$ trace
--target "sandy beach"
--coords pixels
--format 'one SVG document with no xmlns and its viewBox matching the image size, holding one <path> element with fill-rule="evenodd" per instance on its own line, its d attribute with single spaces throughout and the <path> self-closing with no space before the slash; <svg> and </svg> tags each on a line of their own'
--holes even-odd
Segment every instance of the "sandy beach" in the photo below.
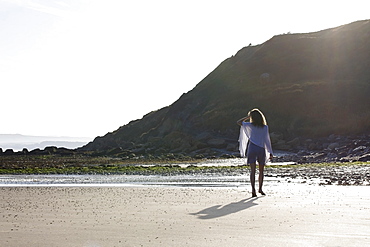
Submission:
<svg viewBox="0 0 370 247">
<path fill-rule="evenodd" d="M 0 187 L 0 246 L 75 246 L 97 247 L 102 246 L 370 246 L 370 199 L 369 186 L 323 186 L 282 182 L 270 182 L 265 187 L 266 196 L 250 197 L 250 187 L 223 188 L 207 187 L 89 187 Z"/>
</svg>

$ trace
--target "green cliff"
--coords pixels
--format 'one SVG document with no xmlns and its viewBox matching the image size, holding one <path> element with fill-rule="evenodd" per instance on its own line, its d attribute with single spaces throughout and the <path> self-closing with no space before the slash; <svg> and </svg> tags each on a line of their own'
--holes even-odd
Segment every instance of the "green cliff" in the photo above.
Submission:
<svg viewBox="0 0 370 247">
<path fill-rule="evenodd" d="M 239 129 L 235 121 L 246 114 L 251 109 L 257 107 L 265 113 L 272 135 L 273 143 L 282 140 L 287 142 L 298 136 L 308 138 L 318 138 L 333 134 L 340 135 L 354 135 L 370 132 L 370 19 L 317 32 L 304 34 L 287 34 L 275 36 L 261 45 L 244 47 L 233 56 L 224 61 L 192 90 L 184 94 L 171 105 L 145 115 L 142 119 L 133 121 L 102 137 L 98 137 L 80 150 L 131 155 L 153 155 L 167 153 L 178 153 L 195 155 L 205 153 L 209 155 L 218 150 L 236 151 Z"/>
</svg>

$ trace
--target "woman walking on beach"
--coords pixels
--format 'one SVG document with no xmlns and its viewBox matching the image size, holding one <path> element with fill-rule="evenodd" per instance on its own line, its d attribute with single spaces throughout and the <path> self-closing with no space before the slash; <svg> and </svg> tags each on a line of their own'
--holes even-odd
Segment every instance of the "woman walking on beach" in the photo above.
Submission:
<svg viewBox="0 0 370 247">
<path fill-rule="evenodd" d="M 273 157 L 273 153 L 270 139 L 269 132 L 266 120 L 262 112 L 258 109 L 254 109 L 249 112 L 247 116 L 238 120 L 237 124 L 241 126 L 240 130 L 239 143 L 239 148 L 241 157 L 247 157 L 247 164 L 249 164 L 251 168 L 250 178 L 252 189 L 252 196 L 256 197 L 255 183 L 256 161 L 259 165 L 259 193 L 265 195 L 262 189 L 264 174 L 264 167 L 268 160 L 268 159 Z M 245 155 L 246 149 L 247 151 L 247 155 Z"/>
</svg>

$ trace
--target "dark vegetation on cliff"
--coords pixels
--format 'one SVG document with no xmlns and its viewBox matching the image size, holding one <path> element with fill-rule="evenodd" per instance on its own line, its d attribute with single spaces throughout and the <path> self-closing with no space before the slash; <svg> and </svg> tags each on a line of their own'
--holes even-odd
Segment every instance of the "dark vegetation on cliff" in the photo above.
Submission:
<svg viewBox="0 0 370 247">
<path fill-rule="evenodd" d="M 275 36 L 261 45 L 244 47 L 233 56 L 224 61 L 192 90 L 184 94 L 170 106 L 149 113 L 139 120 L 133 121 L 102 137 L 98 137 L 92 142 L 83 147 L 80 151 L 90 151 L 97 154 L 112 154 L 124 157 L 131 157 L 140 155 L 179 154 L 194 156 L 208 156 L 219 153 L 219 150 L 236 152 L 239 129 L 235 121 L 246 115 L 248 110 L 257 107 L 265 113 L 269 125 L 274 148 L 288 150 L 294 147 L 287 145 L 298 138 L 322 138 L 333 134 L 346 136 L 370 133 L 370 44 L 370 20 L 365 20 L 318 32 L 303 34 L 287 34 Z"/>
</svg>

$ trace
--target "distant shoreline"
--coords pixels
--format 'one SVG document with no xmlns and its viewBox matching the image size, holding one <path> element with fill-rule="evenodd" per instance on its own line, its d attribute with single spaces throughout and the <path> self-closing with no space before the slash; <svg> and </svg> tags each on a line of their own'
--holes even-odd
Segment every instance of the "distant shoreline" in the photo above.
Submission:
<svg viewBox="0 0 370 247">
<path fill-rule="evenodd" d="M 49 146 L 54 146 L 58 148 L 64 148 L 73 149 L 81 147 L 85 145 L 94 139 L 89 137 L 80 137 L 58 136 L 34 136 L 18 134 L 0 134 L 0 147 L 4 152 L 7 150 L 13 150 L 13 152 L 19 152 L 25 149 L 30 151 L 36 149 L 43 149 Z"/>
</svg>

